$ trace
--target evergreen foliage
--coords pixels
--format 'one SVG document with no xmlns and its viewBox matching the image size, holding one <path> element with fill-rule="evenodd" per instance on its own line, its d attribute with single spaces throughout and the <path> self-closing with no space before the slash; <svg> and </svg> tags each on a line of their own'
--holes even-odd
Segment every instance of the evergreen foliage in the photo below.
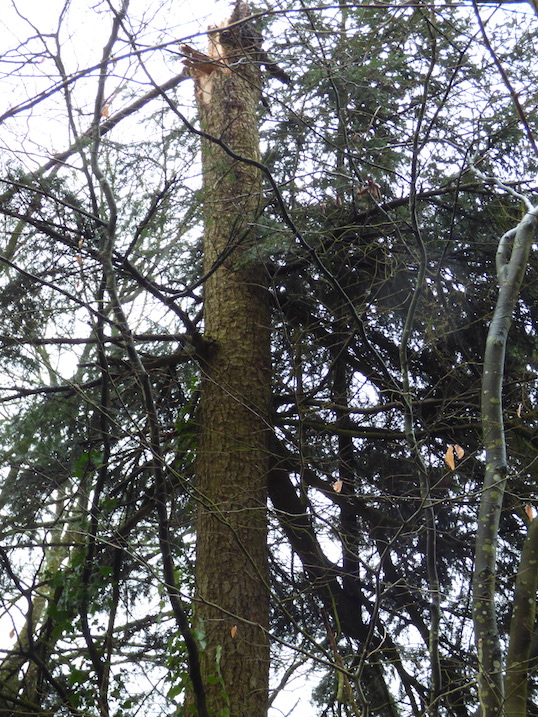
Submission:
<svg viewBox="0 0 538 717">
<path fill-rule="evenodd" d="M 272 684 L 284 692 L 295 674 L 309 675 L 313 691 L 310 714 L 392 717 L 480 714 L 472 593 L 478 514 L 485 474 L 481 387 L 488 329 L 497 305 L 496 255 L 500 239 L 520 223 L 537 193 L 536 47 L 538 19 L 526 5 L 358 3 L 326 7 L 288 1 L 271 10 L 254 6 L 267 51 L 293 80 L 289 87 L 266 77 L 259 117 L 264 187 L 263 206 L 253 228 L 257 242 L 243 251 L 236 272 L 252 261 L 264 266 L 271 301 L 272 407 L 268 484 L 270 529 Z M 5 150 L 0 184 L 0 715 L 177 715 L 189 691 L 187 633 L 203 654 L 207 637 L 199 625 L 193 628 L 195 511 L 201 501 L 194 470 L 199 435 L 200 369 L 212 348 L 204 338 L 202 249 L 203 209 L 213 198 L 201 181 L 200 140 L 191 81 L 181 69 L 183 39 L 204 53 L 208 39 L 181 26 L 175 0 L 133 3 L 63 8 L 52 32 L 44 18 L 18 15 L 21 38 L 5 52 L 0 68 L 6 84 L 25 88 L 1 116 L 0 137 Z M 494 606 L 503 656 L 508 649 L 516 580 L 537 490 L 537 378 L 538 266 L 532 250 L 510 326 L 503 380 L 503 415 L 508 468 L 498 536 Z M 70 35 L 98 17 L 102 33 L 84 65 L 73 57 Z M 530 627 L 526 703 L 528 714 L 538 714 L 538 632 Z M 173 560 L 175 581 L 188 629 L 180 629 L 162 556 L 166 544 Z M 106 63 L 99 56 L 114 22 L 117 34 Z M 294 698 L 274 694 L 274 713 Z M 129 330 L 120 322 L 113 285 Z M 170 540 L 163 542 L 163 503 Z M 158 92 L 154 89 L 177 75 L 176 83 Z M 158 419 L 159 451 L 151 428 Z"/>
</svg>

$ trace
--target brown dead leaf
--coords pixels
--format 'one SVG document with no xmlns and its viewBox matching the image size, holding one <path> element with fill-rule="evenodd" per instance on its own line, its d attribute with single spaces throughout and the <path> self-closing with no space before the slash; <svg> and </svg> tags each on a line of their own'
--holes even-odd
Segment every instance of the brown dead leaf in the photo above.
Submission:
<svg viewBox="0 0 538 717">
<path fill-rule="evenodd" d="M 534 508 L 530 505 L 526 505 L 525 508 L 525 512 L 530 521 L 534 520 L 535 514 Z"/>
<path fill-rule="evenodd" d="M 450 444 L 448 447 L 444 457 L 444 460 L 451 470 L 455 470 L 455 458 L 457 457 L 459 461 L 464 457 L 465 453 L 464 449 L 460 445 L 456 444 Z"/>
<path fill-rule="evenodd" d="M 234 625 L 230 630 L 231 638 L 234 639 L 236 635 L 237 631 L 237 625 Z"/>
<path fill-rule="evenodd" d="M 343 485 L 343 481 L 341 480 L 339 480 L 332 484 L 332 486 L 333 488 L 336 493 L 340 493 L 342 489 Z"/>
<path fill-rule="evenodd" d="M 367 177 L 363 184 L 356 189 L 357 196 L 362 196 L 366 194 L 370 194 L 376 201 L 381 201 L 382 197 L 380 185 L 375 182 L 371 177 Z"/>
<path fill-rule="evenodd" d="M 455 461 L 454 452 L 455 446 L 452 444 L 450 444 L 445 454 L 444 459 L 447 465 L 448 465 L 451 470 L 455 470 Z"/>
</svg>

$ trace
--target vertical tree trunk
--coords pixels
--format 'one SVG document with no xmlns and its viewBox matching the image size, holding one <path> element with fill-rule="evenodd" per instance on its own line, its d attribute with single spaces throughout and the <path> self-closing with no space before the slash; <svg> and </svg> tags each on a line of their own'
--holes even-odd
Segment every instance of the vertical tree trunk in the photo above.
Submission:
<svg viewBox="0 0 538 717">
<path fill-rule="evenodd" d="M 479 511 L 475 555 L 475 567 L 473 581 L 473 620 L 479 665 L 478 686 L 482 717 L 499 717 L 505 708 L 502 650 L 498 631 L 495 600 L 496 552 L 500 517 L 508 471 L 503 415 L 502 393 L 505 355 L 509 331 L 528 261 L 530 250 L 536 234 L 538 208 L 531 208 L 516 228 L 509 231 L 501 238 L 496 256 L 499 291 L 495 309 L 488 333 L 485 352 L 482 383 L 482 420 L 483 436 L 486 453 L 486 469 Z M 518 613 L 518 621 L 523 618 Z"/>
<path fill-rule="evenodd" d="M 506 663 L 505 697 L 504 712 L 511 717 L 527 717 L 527 692 L 528 674 L 531 667 L 530 662 L 530 649 L 534 630 L 536 611 L 536 598 L 538 586 L 538 520 L 534 519 L 530 523 L 526 540 L 523 548 L 515 587 L 510 630 L 510 637 Z"/>
<path fill-rule="evenodd" d="M 262 717 L 267 711 L 269 652 L 267 631 L 269 604 L 266 532 L 266 483 L 268 468 L 267 432 L 270 396 L 270 357 L 269 300 L 264 269 L 256 257 L 255 224 L 261 208 L 261 174 L 257 167 L 231 157 L 215 139 L 241 157 L 259 161 L 257 108 L 260 96 L 260 69 L 243 48 L 232 30 L 210 34 L 210 56 L 217 61 L 213 66 L 199 59 L 188 62 L 196 82 L 196 94 L 203 133 L 202 152 L 205 209 L 204 254 L 204 312 L 205 334 L 210 346 L 204 358 L 196 474 L 198 496 L 196 574 L 196 622 L 204 637 L 200 649 L 210 714 L 238 717 Z"/>
</svg>

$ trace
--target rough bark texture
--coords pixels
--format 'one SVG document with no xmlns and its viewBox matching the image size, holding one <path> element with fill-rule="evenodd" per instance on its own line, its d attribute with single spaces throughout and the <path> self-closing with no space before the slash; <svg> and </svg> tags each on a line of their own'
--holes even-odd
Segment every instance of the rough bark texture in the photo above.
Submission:
<svg viewBox="0 0 538 717">
<path fill-rule="evenodd" d="M 202 364 L 203 372 L 196 479 L 198 495 L 196 581 L 196 624 L 205 636 L 200 648 L 210 714 L 238 717 L 261 717 L 267 713 L 269 650 L 267 633 L 269 602 L 266 536 L 266 487 L 268 467 L 268 423 L 270 392 L 269 300 L 264 269 L 257 260 L 255 224 L 261 207 L 261 177 L 259 168 L 231 157 L 221 146 L 205 136 L 202 147 L 205 202 L 204 265 L 204 310 L 205 334 L 210 346 Z M 257 111 L 260 94 L 259 66 L 235 43 L 233 32 L 210 33 L 210 58 L 219 60 L 213 67 L 206 60 L 191 63 L 203 131 L 243 158 L 259 160 Z"/>
</svg>

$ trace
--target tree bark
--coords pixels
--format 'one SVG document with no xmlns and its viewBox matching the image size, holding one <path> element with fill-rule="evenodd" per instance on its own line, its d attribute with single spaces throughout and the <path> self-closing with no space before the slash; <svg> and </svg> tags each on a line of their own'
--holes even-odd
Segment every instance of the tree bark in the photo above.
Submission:
<svg viewBox="0 0 538 717">
<path fill-rule="evenodd" d="M 505 713 L 511 717 L 527 717 L 527 687 L 531 644 L 534 628 L 536 609 L 536 596 L 538 585 L 538 520 L 534 519 L 530 523 L 526 540 L 522 552 L 516 583 L 510 630 L 510 638 L 506 664 L 506 688 Z"/>
<path fill-rule="evenodd" d="M 496 552 L 500 516 L 508 470 L 502 406 L 502 391 L 505 356 L 508 334 L 528 260 L 530 250 L 536 231 L 536 209 L 531 209 L 517 226 L 502 237 L 497 252 L 497 271 L 499 286 L 499 293 L 492 321 L 488 333 L 484 361 L 482 385 L 482 416 L 483 438 L 486 451 L 486 470 L 479 511 L 475 555 L 475 568 L 473 582 L 473 619 L 479 664 L 478 685 L 482 717 L 497 717 L 504 712 L 504 686 L 502 653 L 497 624 L 495 601 Z"/>
<path fill-rule="evenodd" d="M 257 257 L 255 224 L 261 209 L 261 174 L 258 167 L 230 156 L 222 146 L 248 160 L 260 161 L 257 110 L 260 97 L 260 67 L 237 43 L 232 32 L 223 30 L 210 33 L 210 54 L 186 61 L 196 82 L 196 95 L 204 138 L 202 142 L 204 201 L 204 317 L 207 352 L 202 359 L 202 384 L 196 469 L 198 496 L 196 570 L 196 624 L 199 631 L 202 665 L 210 714 L 257 717 L 267 715 L 269 658 L 268 629 L 269 598 L 267 552 L 266 490 L 268 467 L 268 424 L 270 397 L 270 357 L 269 298 L 266 273 Z"/>
</svg>

